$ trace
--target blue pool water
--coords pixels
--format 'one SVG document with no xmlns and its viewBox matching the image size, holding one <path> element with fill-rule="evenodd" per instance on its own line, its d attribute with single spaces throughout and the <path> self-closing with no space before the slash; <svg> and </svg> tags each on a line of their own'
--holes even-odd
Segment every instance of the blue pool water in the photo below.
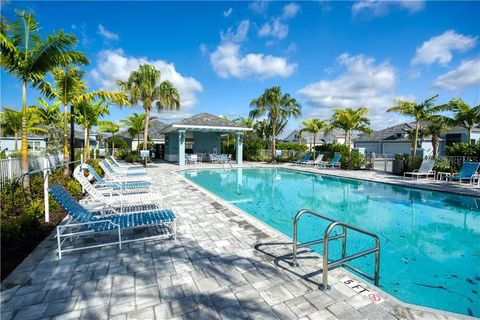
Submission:
<svg viewBox="0 0 480 320">
<path fill-rule="evenodd" d="M 380 287 L 402 301 L 469 315 L 480 316 L 480 210 L 480 199 L 476 198 L 358 180 L 298 172 L 285 169 L 267 168 L 263 169 L 243 169 L 186 171 L 181 173 L 188 179 L 228 201 L 283 233 L 291 237 L 293 217 L 299 209 L 307 208 L 378 234 L 381 240 Z M 322 235 L 327 223 L 305 216 L 299 226 L 299 241 L 313 240 Z M 372 240 L 361 235 L 350 233 L 347 254 L 373 246 Z M 373 255 L 355 260 L 352 264 L 371 273 L 373 269 Z M 332 258 L 338 258 L 340 241 L 332 241 L 331 246 Z M 314 250 L 322 253 L 322 246 L 314 246 Z"/>
</svg>

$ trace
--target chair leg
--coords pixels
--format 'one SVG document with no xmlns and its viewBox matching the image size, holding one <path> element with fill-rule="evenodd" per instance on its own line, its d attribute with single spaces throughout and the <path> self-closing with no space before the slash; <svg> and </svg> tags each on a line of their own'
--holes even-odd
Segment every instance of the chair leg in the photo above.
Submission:
<svg viewBox="0 0 480 320">
<path fill-rule="evenodd" d="M 58 255 L 60 260 L 62 259 L 61 248 L 61 242 L 60 235 L 61 235 L 59 227 L 57 225 L 57 237 L 58 251 Z"/>
<path fill-rule="evenodd" d="M 118 239 L 119 246 L 120 251 L 122 248 L 122 244 L 121 233 L 121 229 L 119 225 L 118 230 L 118 234 L 119 240 Z"/>
</svg>

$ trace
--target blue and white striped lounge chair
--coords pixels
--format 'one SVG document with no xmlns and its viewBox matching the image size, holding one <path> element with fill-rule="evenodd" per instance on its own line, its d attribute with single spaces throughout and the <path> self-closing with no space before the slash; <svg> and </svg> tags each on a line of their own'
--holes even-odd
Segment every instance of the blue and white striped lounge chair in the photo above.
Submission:
<svg viewBox="0 0 480 320">
<path fill-rule="evenodd" d="M 301 164 L 306 162 L 310 160 L 311 158 L 311 154 L 309 153 L 307 153 L 302 160 L 293 161 L 291 162 L 295 165 L 301 165 Z"/>
<path fill-rule="evenodd" d="M 458 174 L 454 174 L 449 177 L 449 181 L 453 181 L 460 182 L 466 181 L 472 183 L 475 178 L 476 180 L 477 176 L 477 172 L 479 168 L 480 164 L 480 162 L 464 162 Z"/>
<path fill-rule="evenodd" d="M 80 166 L 82 170 L 87 170 L 90 175 L 94 178 L 96 182 L 94 186 L 102 188 L 111 188 L 115 190 L 145 190 L 150 189 L 153 183 L 146 181 L 128 181 L 120 179 L 116 180 L 111 180 L 107 181 L 98 174 L 95 169 L 88 164 L 84 163 Z"/>
<path fill-rule="evenodd" d="M 403 176 L 404 180 L 408 174 L 412 179 L 415 177 L 418 179 L 422 177 L 426 177 L 427 179 L 430 175 L 431 176 L 435 177 L 436 173 L 433 170 L 435 164 L 435 160 L 423 160 L 421 166 L 417 169 L 411 172 L 404 172 L 404 178 Z"/>
<path fill-rule="evenodd" d="M 341 155 L 336 153 L 330 162 L 322 162 L 318 164 L 318 167 L 323 168 L 330 168 L 328 167 L 335 168 L 340 168 L 341 164 L 340 162 L 341 158 Z"/>
<path fill-rule="evenodd" d="M 122 249 L 122 243 L 163 238 L 176 239 L 176 217 L 173 211 L 169 209 L 112 215 L 107 217 L 98 217 L 94 215 L 77 202 L 60 184 L 54 183 L 49 188 L 50 195 L 62 206 L 69 216 L 67 223 L 57 226 L 57 235 L 58 255 L 61 260 L 63 252 L 67 252 L 118 244 L 119 248 Z M 67 239 L 81 236 L 95 234 L 104 232 L 118 232 L 118 240 L 112 242 L 73 248 L 62 249 L 62 245 Z M 122 234 L 123 230 L 138 228 L 141 227 L 158 227 L 162 232 L 161 234 L 137 239 L 122 239 Z"/>
</svg>

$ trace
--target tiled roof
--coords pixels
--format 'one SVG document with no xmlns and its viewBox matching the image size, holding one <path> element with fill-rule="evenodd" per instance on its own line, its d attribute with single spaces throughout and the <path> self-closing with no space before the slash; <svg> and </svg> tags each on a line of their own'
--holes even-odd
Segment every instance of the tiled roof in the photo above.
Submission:
<svg viewBox="0 0 480 320">
<path fill-rule="evenodd" d="M 402 123 L 401 124 L 383 129 L 378 131 L 375 131 L 369 136 L 365 134 L 359 135 L 354 141 L 382 141 L 386 140 L 395 141 L 409 141 L 412 139 L 408 138 L 408 132 L 414 128 L 414 124 Z"/>
<path fill-rule="evenodd" d="M 201 113 L 192 117 L 184 119 L 178 122 L 174 123 L 174 125 L 198 126 L 226 127 L 237 127 L 241 128 L 243 126 L 236 123 L 232 121 L 207 113 Z"/>
</svg>

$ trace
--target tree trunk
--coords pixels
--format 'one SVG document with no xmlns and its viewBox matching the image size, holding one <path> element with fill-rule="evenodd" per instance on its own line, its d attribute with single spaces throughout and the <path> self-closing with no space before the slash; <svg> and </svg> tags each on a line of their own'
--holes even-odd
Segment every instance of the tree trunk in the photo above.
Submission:
<svg viewBox="0 0 480 320">
<path fill-rule="evenodd" d="M 276 163 L 276 118 L 272 118 L 272 163 Z"/>
<path fill-rule="evenodd" d="M 84 141 L 85 141 L 84 146 L 85 150 L 84 151 L 84 160 L 87 161 L 90 159 L 90 151 L 89 134 L 89 129 L 87 128 L 85 128 L 85 132 Z"/>
<path fill-rule="evenodd" d="M 147 150 L 148 142 L 148 134 L 149 124 L 150 110 L 151 106 L 147 105 L 144 106 L 146 115 L 145 122 L 144 137 L 143 146 L 143 150 Z M 144 165 L 146 168 L 147 164 L 147 158 L 145 158 L 144 161 Z"/>
<path fill-rule="evenodd" d="M 27 83 L 28 82 L 24 81 L 22 91 L 22 122 L 21 145 L 21 160 L 22 174 L 26 174 L 23 180 L 23 187 L 28 189 L 29 185 L 29 177 L 27 174 L 29 170 L 28 165 L 28 152 L 27 129 L 27 120 L 26 93 L 26 89 Z"/>
<path fill-rule="evenodd" d="M 470 126 L 468 129 L 468 144 L 471 144 L 472 138 L 472 129 Z"/>
<path fill-rule="evenodd" d="M 140 148 L 140 132 L 137 136 L 137 152 Z"/>
<path fill-rule="evenodd" d="M 419 121 L 417 121 L 416 124 L 414 140 L 413 151 L 413 157 L 416 157 L 417 145 L 418 137 L 419 125 Z"/>
<path fill-rule="evenodd" d="M 315 133 L 313 133 L 313 160 L 315 160 L 316 150 L 316 140 Z"/>
<path fill-rule="evenodd" d="M 112 143 L 112 157 L 114 157 L 115 147 L 114 142 L 114 138 L 113 140 L 114 136 L 114 133 L 112 133 L 111 141 Z"/>
<path fill-rule="evenodd" d="M 347 145 L 348 131 L 346 130 L 344 130 L 344 145 Z"/>
<path fill-rule="evenodd" d="M 63 104 L 64 108 L 63 131 L 63 153 L 64 157 L 63 162 L 67 162 L 69 157 L 68 146 L 68 118 L 67 105 L 65 100 Z M 68 167 L 66 164 L 64 167 L 64 174 L 68 176 L 69 171 Z"/>
<path fill-rule="evenodd" d="M 351 136 L 352 134 L 351 130 L 348 130 L 348 138 L 349 154 L 351 154 L 352 150 Z"/>
<path fill-rule="evenodd" d="M 438 154 L 439 138 L 439 136 L 435 134 L 432 134 L 432 144 L 433 158 L 436 159 Z"/>
</svg>

